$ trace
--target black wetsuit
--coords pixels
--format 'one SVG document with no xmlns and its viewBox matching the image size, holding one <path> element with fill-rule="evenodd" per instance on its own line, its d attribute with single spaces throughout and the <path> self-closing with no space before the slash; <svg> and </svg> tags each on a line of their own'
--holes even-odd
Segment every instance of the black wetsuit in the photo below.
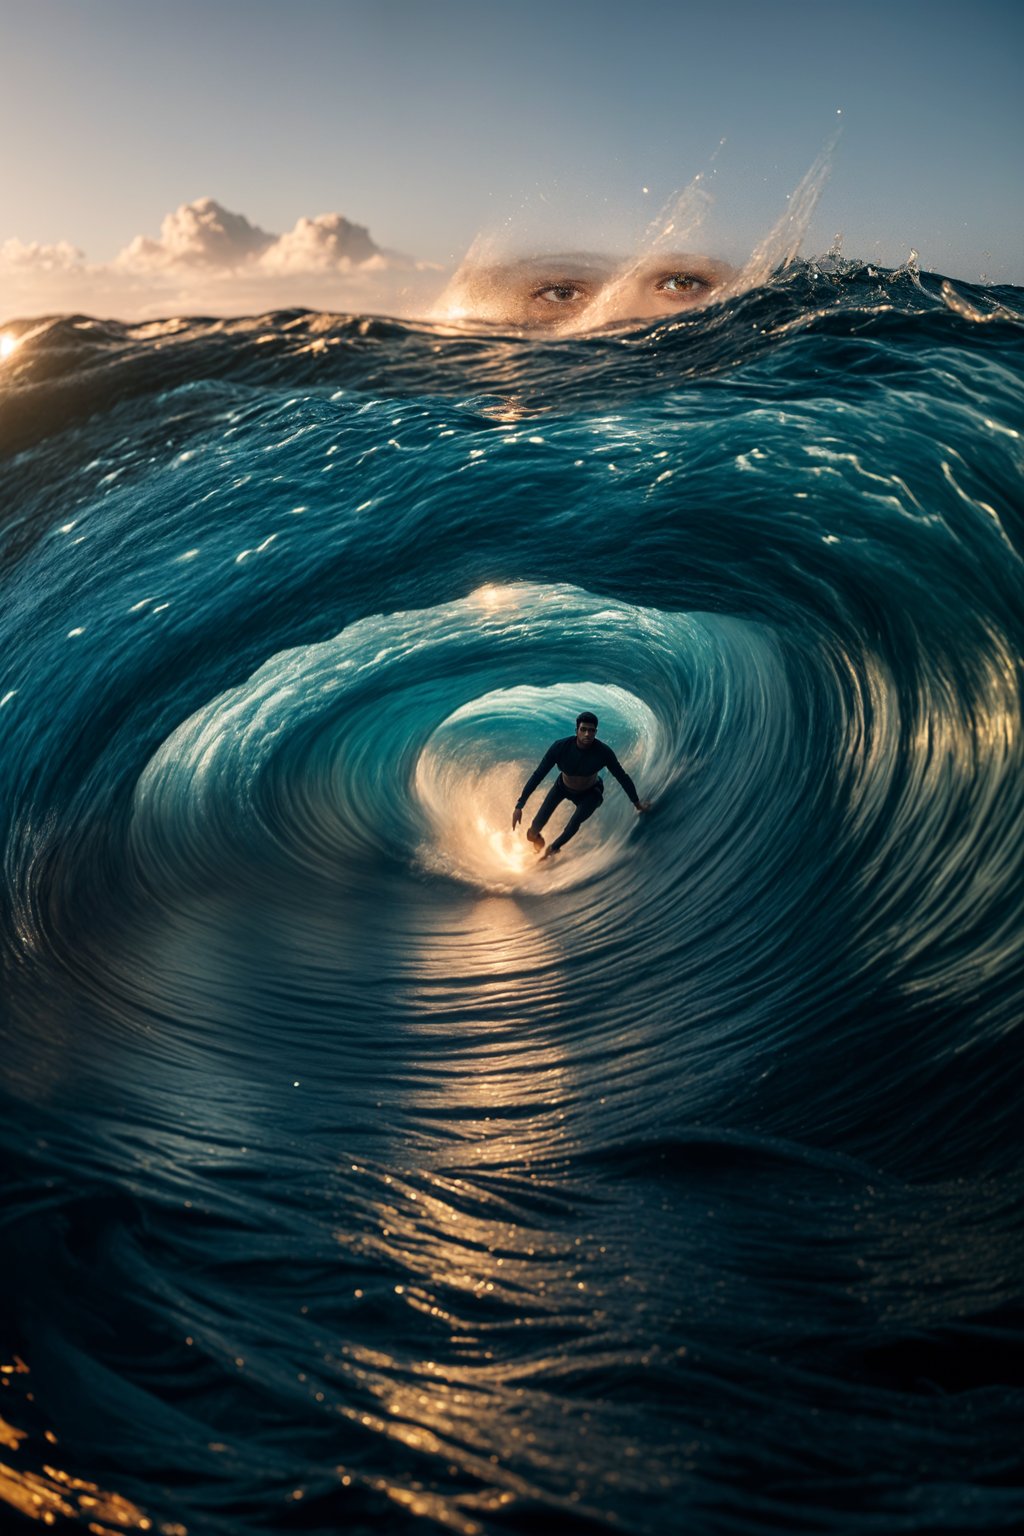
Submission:
<svg viewBox="0 0 1024 1536">
<path fill-rule="evenodd" d="M 639 806 L 639 798 L 634 784 L 609 746 L 596 738 L 586 749 L 579 746 L 574 735 L 552 744 L 524 787 L 516 808 L 521 810 L 542 779 L 556 766 L 559 770 L 559 775 L 541 805 L 529 829 L 529 834 L 539 833 L 561 800 L 567 798 L 577 807 L 561 835 L 549 846 L 554 853 L 576 834 L 581 824 L 598 809 L 603 800 L 603 782 L 600 778 L 587 789 L 572 790 L 565 784 L 562 773 L 581 778 L 595 773 L 606 767 L 618 781 L 634 806 Z"/>
</svg>

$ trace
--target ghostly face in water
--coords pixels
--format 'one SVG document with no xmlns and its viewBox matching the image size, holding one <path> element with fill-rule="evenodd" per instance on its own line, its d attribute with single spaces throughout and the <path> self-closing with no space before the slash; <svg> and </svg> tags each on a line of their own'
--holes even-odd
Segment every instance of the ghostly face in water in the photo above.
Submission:
<svg viewBox="0 0 1024 1536">
<path fill-rule="evenodd" d="M 466 264 L 456 275 L 438 304 L 438 318 L 457 320 L 481 320 L 527 330 L 567 333 L 671 315 L 702 307 L 721 295 L 737 273 L 728 264 L 708 257 L 679 253 L 665 253 L 623 263 L 591 255 L 566 255 L 525 258 L 500 264 Z"/>
</svg>

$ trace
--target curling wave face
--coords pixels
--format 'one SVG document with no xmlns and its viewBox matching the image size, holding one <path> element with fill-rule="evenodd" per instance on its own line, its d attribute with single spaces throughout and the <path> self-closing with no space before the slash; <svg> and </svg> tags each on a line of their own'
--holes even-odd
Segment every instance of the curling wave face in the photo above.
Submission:
<svg viewBox="0 0 1024 1536">
<path fill-rule="evenodd" d="M 617 741 L 628 765 L 654 795 L 669 794 L 689 760 L 712 751 L 706 730 L 743 736 L 741 781 L 758 788 L 753 768 L 788 713 L 769 638 L 728 620 L 667 614 L 600 599 L 568 586 L 486 585 L 454 604 L 361 619 L 330 641 L 286 651 L 184 722 L 159 749 L 140 777 L 133 799 L 131 837 L 137 871 L 160 893 L 179 881 L 205 882 L 249 858 L 342 885 L 379 861 L 449 873 L 486 889 L 546 891 L 580 883 L 619 863 L 625 851 L 628 803 L 613 802 L 596 855 L 539 870 L 530 849 L 510 829 L 510 811 L 543 743 L 563 733 L 584 702 L 599 709 L 606 734 Z M 712 697 L 742 718 L 734 721 L 709 708 Z M 736 795 L 738 786 L 721 773 L 718 792 Z M 774 685 L 778 715 L 774 720 L 763 706 Z M 642 665 L 643 698 L 627 690 Z"/>
<path fill-rule="evenodd" d="M 598 1528 L 756 1532 L 801 1528 L 812 1484 L 816 1531 L 1007 1529 L 1020 1408 L 1022 884 L 1021 296 L 831 263 L 631 332 L 547 341 L 311 314 L 128 327 L 69 318 L 23 328 L 2 369 L 3 611 L 3 1149 L 11 1171 L 5 1217 L 6 1451 L 0 1498 L 70 1522 L 105 1502 L 108 1521 L 227 1532 L 369 1524 L 396 1531 Z M 539 864 L 510 816 L 527 774 L 586 707 L 654 810 L 638 819 L 617 784 L 557 862 Z"/>
</svg>

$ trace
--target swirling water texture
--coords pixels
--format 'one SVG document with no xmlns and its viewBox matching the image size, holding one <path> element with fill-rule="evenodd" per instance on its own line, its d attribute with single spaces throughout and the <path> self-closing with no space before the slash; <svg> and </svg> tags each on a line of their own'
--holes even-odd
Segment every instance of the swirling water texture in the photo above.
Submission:
<svg viewBox="0 0 1024 1536">
<path fill-rule="evenodd" d="M 22 329 L 3 408 L 4 1048 L 8 1358 L 12 1486 L 64 1501 L 61 1519 L 86 1518 L 76 1477 L 192 1531 L 377 1529 L 710 1531 L 1010 1531 L 1021 1524 L 1021 852 L 1021 306 L 1016 291 L 959 293 L 916 274 L 802 268 L 706 314 L 627 333 L 553 343 L 307 314 L 133 328 L 68 319 Z M 616 787 L 555 865 L 536 865 L 508 818 L 526 773 L 586 704 L 655 808 L 639 819 Z"/>
</svg>

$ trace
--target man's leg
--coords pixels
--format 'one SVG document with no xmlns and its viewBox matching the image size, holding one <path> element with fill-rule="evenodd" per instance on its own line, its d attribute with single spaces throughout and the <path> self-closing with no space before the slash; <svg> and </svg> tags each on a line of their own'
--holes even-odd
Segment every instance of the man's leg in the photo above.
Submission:
<svg viewBox="0 0 1024 1536">
<path fill-rule="evenodd" d="M 546 823 L 561 800 L 567 796 L 564 782 L 559 774 L 546 796 L 528 829 L 526 835 L 528 840 L 536 845 L 543 846 L 544 840 L 540 834 L 542 828 Z"/>
<path fill-rule="evenodd" d="M 594 814 L 603 802 L 603 786 L 599 783 L 583 794 L 576 802 L 576 808 L 561 835 L 550 844 L 549 853 L 557 853 L 574 836 L 584 821 Z"/>
</svg>

